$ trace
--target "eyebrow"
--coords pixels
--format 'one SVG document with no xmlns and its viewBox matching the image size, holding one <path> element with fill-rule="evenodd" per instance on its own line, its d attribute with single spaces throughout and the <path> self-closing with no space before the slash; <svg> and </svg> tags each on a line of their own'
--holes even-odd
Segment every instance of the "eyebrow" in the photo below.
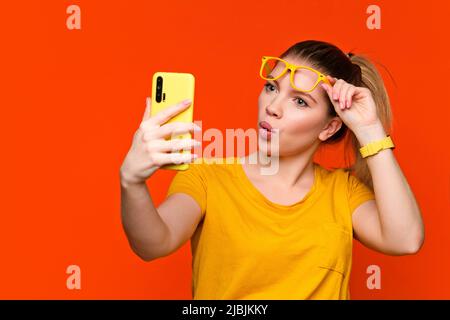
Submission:
<svg viewBox="0 0 450 320">
<path fill-rule="evenodd" d="M 296 90 L 295 89 L 291 87 L 291 91 L 293 91 L 306 96 L 310 98 L 312 100 L 317 104 L 317 102 L 315 98 L 311 95 L 305 92 L 303 92 Z M 277 80 L 269 80 L 267 81 L 272 81 L 276 83 L 279 88 L 279 84 Z M 266 77 L 271 77 L 271 75 L 270 75 Z"/>
</svg>

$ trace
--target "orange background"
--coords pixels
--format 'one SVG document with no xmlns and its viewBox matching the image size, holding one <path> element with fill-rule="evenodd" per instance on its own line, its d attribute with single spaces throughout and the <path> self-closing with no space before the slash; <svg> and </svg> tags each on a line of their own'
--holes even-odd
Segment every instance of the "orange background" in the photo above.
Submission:
<svg viewBox="0 0 450 320">
<path fill-rule="evenodd" d="M 203 128 L 249 128 L 256 126 L 257 98 L 263 84 L 257 75 L 261 55 L 278 55 L 295 43 L 309 38 L 331 42 L 344 50 L 367 54 L 379 65 L 391 98 L 394 117 L 395 154 L 422 209 L 426 228 L 426 241 L 419 255 L 403 257 L 384 256 L 355 243 L 351 289 L 352 299 L 433 298 L 450 298 L 450 232 L 448 123 L 449 115 L 447 80 L 450 69 L 447 20 L 450 13 L 450 2 L 446 1 L 277 1 L 98 1 L 11 1 L 2 3 L 0 26 L 2 45 L 1 53 L 2 157 L 2 197 L 0 287 L 0 298 L 37 298 L 76 299 L 83 298 L 190 299 L 191 273 L 189 242 L 171 256 L 148 263 L 142 262 L 129 248 L 120 223 L 119 169 L 143 114 L 145 97 L 150 95 L 152 74 L 157 71 L 192 72 L 196 77 L 196 99 L 194 120 L 203 120 Z M 155 204 L 163 200 L 173 172 L 159 170 L 148 182 Z M 380 265 L 382 271 L 381 290 L 369 290 L 366 286 L 366 267 L 372 264 Z M 66 25 L 66 7 L 75 3 L 81 7 L 81 30 L 67 30 Z M 371 3 L 381 6 L 381 30 L 368 30 L 366 9 Z M 66 269 L 71 263 L 81 267 L 81 290 L 68 290 Z M 329 163 L 330 156 L 323 156 L 322 163 Z"/>
</svg>

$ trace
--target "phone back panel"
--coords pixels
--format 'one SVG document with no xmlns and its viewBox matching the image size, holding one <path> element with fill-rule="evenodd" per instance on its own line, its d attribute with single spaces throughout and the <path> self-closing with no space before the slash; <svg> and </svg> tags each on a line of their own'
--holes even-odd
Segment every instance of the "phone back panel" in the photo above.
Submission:
<svg viewBox="0 0 450 320">
<path fill-rule="evenodd" d="M 173 117 L 165 123 L 176 122 L 193 122 L 194 93 L 195 89 L 195 79 L 193 75 L 189 73 L 161 72 L 157 72 L 153 75 L 152 82 L 152 99 L 151 114 L 152 116 L 164 109 L 180 102 L 186 99 L 191 99 L 192 103 L 187 109 Z M 160 103 L 156 101 L 156 95 L 157 85 L 156 81 L 159 76 L 163 77 L 162 90 L 162 95 Z M 189 168 L 189 164 L 175 164 L 162 166 L 163 169 L 180 170 L 185 170 Z M 182 139 L 191 138 L 191 132 L 175 136 L 172 138 Z M 182 150 L 181 153 L 191 153 L 191 150 Z M 167 137 L 166 140 L 168 140 L 172 137 Z"/>
</svg>

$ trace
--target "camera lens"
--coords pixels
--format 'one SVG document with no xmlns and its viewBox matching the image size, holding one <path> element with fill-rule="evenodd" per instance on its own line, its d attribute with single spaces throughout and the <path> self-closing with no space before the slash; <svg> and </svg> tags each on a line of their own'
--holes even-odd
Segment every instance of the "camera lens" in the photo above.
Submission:
<svg viewBox="0 0 450 320">
<path fill-rule="evenodd" d="M 156 102 L 161 102 L 162 90 L 162 88 L 163 78 L 160 76 L 159 75 L 157 79 L 156 77 Z"/>
<path fill-rule="evenodd" d="M 156 102 L 161 102 L 162 94 L 162 88 L 163 80 L 161 76 L 158 76 L 157 80 L 156 93 Z"/>
</svg>

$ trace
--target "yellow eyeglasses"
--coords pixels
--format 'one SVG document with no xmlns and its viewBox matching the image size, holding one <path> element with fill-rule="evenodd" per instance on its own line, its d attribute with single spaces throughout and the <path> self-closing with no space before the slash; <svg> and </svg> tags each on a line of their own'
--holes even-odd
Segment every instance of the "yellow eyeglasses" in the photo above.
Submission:
<svg viewBox="0 0 450 320">
<path fill-rule="evenodd" d="M 260 71 L 260 76 L 265 80 L 276 80 L 285 74 L 287 70 L 290 70 L 290 82 L 292 87 L 298 91 L 309 92 L 313 90 L 318 84 L 321 81 L 331 85 L 325 75 L 318 71 L 307 66 L 295 65 L 291 64 L 285 60 L 277 57 L 263 56 Z"/>
</svg>

